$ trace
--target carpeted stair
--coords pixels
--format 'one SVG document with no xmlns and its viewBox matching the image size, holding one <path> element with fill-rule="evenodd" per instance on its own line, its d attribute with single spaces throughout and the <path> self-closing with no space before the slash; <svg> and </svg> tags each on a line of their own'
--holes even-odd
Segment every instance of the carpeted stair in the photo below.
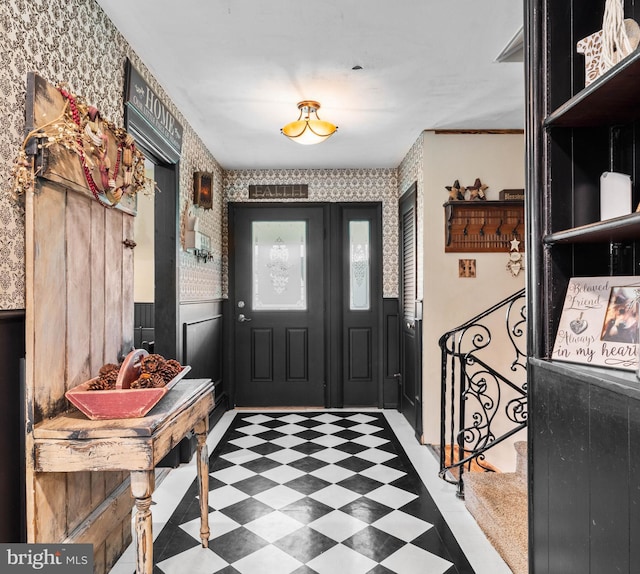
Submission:
<svg viewBox="0 0 640 574">
<path fill-rule="evenodd" d="M 527 475 L 527 446 L 525 441 L 520 441 L 514 444 L 517 454 L 516 473 L 469 473 L 464 475 L 464 483 L 465 505 L 487 537 L 511 569 L 514 574 L 528 574 L 528 546 Z"/>
</svg>

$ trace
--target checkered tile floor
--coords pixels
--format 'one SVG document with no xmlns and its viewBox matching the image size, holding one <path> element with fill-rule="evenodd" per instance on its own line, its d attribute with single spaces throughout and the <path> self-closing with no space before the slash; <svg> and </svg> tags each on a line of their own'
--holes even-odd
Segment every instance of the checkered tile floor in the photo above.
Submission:
<svg viewBox="0 0 640 574">
<path fill-rule="evenodd" d="M 382 414 L 374 412 L 331 412 L 269 413 L 239 413 L 210 458 L 210 492 L 209 496 L 211 537 L 208 550 L 201 547 L 199 536 L 199 507 L 196 481 L 192 484 L 154 543 L 154 574 L 211 574 L 215 573 L 268 574 L 335 574 L 379 574 L 393 572 L 404 574 L 474 574 L 472 569 Z"/>
</svg>

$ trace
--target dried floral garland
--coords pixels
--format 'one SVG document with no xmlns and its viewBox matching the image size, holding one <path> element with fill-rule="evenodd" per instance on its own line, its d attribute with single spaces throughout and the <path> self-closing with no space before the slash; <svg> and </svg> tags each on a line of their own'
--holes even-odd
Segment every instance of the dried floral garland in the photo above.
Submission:
<svg viewBox="0 0 640 574">
<path fill-rule="evenodd" d="M 19 196 L 35 190 L 35 179 L 39 171 L 35 166 L 35 156 L 28 153 L 27 148 L 33 140 L 37 141 L 37 148 L 41 150 L 57 145 L 77 154 L 80 160 L 87 184 L 92 194 L 99 203 L 106 207 L 115 207 L 121 200 L 124 195 L 133 195 L 140 192 L 152 193 L 155 183 L 145 176 L 144 155 L 135 145 L 134 139 L 125 130 L 102 118 L 96 107 L 87 105 L 83 99 L 71 93 L 66 87 L 61 85 L 57 89 L 65 99 L 65 104 L 61 113 L 58 117 L 31 131 L 24 140 L 11 172 L 14 183 L 13 187 L 14 195 Z M 107 132 L 112 133 L 116 143 L 117 151 L 115 164 L 112 168 L 108 152 L 109 140 Z M 92 173 L 95 168 L 99 170 L 101 188 L 96 182 Z M 122 185 L 116 184 L 119 178 Z"/>
</svg>

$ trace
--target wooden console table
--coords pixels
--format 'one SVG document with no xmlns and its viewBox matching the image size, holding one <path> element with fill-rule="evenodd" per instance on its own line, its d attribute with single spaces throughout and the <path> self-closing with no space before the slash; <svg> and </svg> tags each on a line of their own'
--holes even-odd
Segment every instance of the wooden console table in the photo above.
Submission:
<svg viewBox="0 0 640 574">
<path fill-rule="evenodd" d="M 145 417 L 132 419 L 90 420 L 77 410 L 70 411 L 38 424 L 34 429 L 34 468 L 36 472 L 121 471 L 130 471 L 131 489 L 137 510 L 135 521 L 137 574 L 153 574 L 153 546 L 151 506 L 151 496 L 155 487 L 154 468 L 162 459 L 192 429 L 197 437 L 197 474 L 199 485 L 201 516 L 201 537 L 203 547 L 208 547 L 209 534 L 208 515 L 208 451 L 206 445 L 208 430 L 208 416 L 214 405 L 214 387 L 210 379 L 183 379 L 178 382 Z"/>
</svg>

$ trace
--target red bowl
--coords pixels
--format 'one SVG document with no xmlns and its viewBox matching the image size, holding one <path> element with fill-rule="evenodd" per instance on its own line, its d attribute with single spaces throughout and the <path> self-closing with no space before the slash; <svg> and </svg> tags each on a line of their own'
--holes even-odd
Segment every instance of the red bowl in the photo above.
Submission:
<svg viewBox="0 0 640 574">
<path fill-rule="evenodd" d="M 120 369 L 115 389 L 109 390 L 89 390 L 90 384 L 98 379 L 98 376 L 77 386 L 65 393 L 66 398 L 79 410 L 89 418 L 93 420 L 136 418 L 145 416 L 176 383 L 190 371 L 191 366 L 184 366 L 181 372 L 177 375 L 163 387 L 155 388 L 133 389 L 129 388 L 131 383 L 139 377 L 138 359 L 148 354 L 144 349 L 138 349 L 130 353 L 125 359 Z"/>
</svg>

